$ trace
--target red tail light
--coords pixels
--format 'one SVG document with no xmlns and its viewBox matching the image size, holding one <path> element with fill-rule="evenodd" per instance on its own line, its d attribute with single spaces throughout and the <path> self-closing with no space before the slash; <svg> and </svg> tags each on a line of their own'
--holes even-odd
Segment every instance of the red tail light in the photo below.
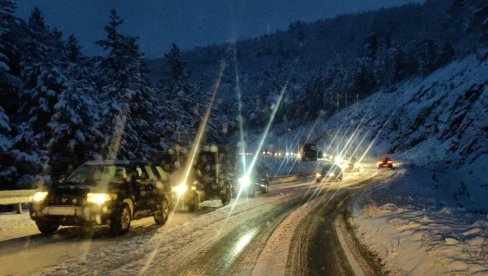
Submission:
<svg viewBox="0 0 488 276">
<path fill-rule="evenodd" d="M 387 161 L 388 164 L 392 164 L 394 162 L 390 160 L 391 161 Z"/>
</svg>

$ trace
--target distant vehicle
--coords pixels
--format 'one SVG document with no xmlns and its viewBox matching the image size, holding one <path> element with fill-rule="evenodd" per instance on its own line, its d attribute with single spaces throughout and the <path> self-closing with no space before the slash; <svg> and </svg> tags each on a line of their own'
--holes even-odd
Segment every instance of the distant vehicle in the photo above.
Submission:
<svg viewBox="0 0 488 276">
<path fill-rule="evenodd" d="M 270 189 L 269 177 L 267 173 L 264 168 L 260 166 L 256 166 L 255 170 L 248 176 L 245 175 L 240 177 L 237 182 L 237 185 L 234 185 L 234 193 L 236 194 L 240 191 L 246 195 L 251 197 L 255 195 L 256 192 L 268 193 Z"/>
<path fill-rule="evenodd" d="M 192 167 L 186 183 L 181 183 L 177 186 L 173 187 L 173 189 L 182 200 L 190 212 L 198 211 L 199 204 L 204 201 L 217 198 L 221 199 L 223 205 L 229 204 L 232 197 L 232 185 L 227 181 L 221 181 L 220 163 L 219 159 L 218 148 L 215 146 L 203 146 L 197 155 L 197 157 Z"/>
<path fill-rule="evenodd" d="M 387 157 L 381 157 L 377 163 L 377 167 L 378 169 L 383 168 L 388 168 L 392 169 L 393 167 L 393 160 L 391 158 Z"/>
<path fill-rule="evenodd" d="M 322 165 L 321 165 L 317 171 L 316 172 L 315 179 L 316 177 L 316 182 L 320 182 L 324 180 L 329 181 L 341 181 L 343 177 L 343 171 L 341 167 L 336 164 L 327 163 Z"/>
<path fill-rule="evenodd" d="M 346 168 L 343 170 L 351 172 L 356 171 L 360 171 L 360 163 L 359 163 L 357 158 L 355 157 L 353 157 L 349 159 L 346 164 Z"/>
<path fill-rule="evenodd" d="M 317 161 L 318 155 L 318 150 L 316 144 L 310 143 L 304 144 L 301 151 L 301 160 L 304 161 Z"/>
<path fill-rule="evenodd" d="M 40 231 L 45 234 L 54 233 L 61 225 L 76 226 L 86 225 L 90 226 L 101 225 L 108 225 L 111 235 L 125 234 L 130 228 L 131 220 L 150 216 L 154 217 L 156 224 L 164 225 L 168 218 L 171 205 L 170 187 L 169 180 L 165 183 L 162 168 L 158 168 L 149 162 L 127 161 L 115 161 L 94 161 L 86 162 L 78 168 L 66 179 L 56 184 L 44 191 L 37 192 L 33 198 L 30 209 L 30 216 L 36 223 Z"/>
</svg>

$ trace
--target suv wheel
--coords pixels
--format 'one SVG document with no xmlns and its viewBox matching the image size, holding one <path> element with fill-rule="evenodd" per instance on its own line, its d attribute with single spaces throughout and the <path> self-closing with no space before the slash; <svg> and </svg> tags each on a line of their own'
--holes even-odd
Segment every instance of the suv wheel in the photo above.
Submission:
<svg viewBox="0 0 488 276">
<path fill-rule="evenodd" d="M 169 216 L 170 210 L 170 208 L 168 200 L 165 198 L 163 198 L 163 199 L 159 205 L 158 204 L 158 209 L 154 214 L 154 219 L 156 223 L 157 224 L 162 226 L 163 225 L 167 222 Z"/>
<path fill-rule="evenodd" d="M 110 224 L 110 234 L 113 235 L 118 235 L 126 233 L 129 230 L 131 221 L 131 217 L 130 210 L 128 205 L 124 204 L 120 211 L 116 213 L 115 214 L 111 219 Z"/>
<path fill-rule="evenodd" d="M 248 197 L 254 197 L 255 195 L 256 190 L 255 186 L 252 186 L 251 188 L 251 184 L 248 188 Z"/>
<path fill-rule="evenodd" d="M 198 210 L 199 202 L 199 198 L 198 194 L 194 194 L 192 199 L 190 203 L 188 204 L 188 208 L 190 212 L 194 212 Z"/>
<path fill-rule="evenodd" d="M 40 221 L 36 221 L 36 224 L 41 233 L 46 234 L 52 234 L 58 230 L 59 226 L 59 224 L 54 224 Z"/>
</svg>

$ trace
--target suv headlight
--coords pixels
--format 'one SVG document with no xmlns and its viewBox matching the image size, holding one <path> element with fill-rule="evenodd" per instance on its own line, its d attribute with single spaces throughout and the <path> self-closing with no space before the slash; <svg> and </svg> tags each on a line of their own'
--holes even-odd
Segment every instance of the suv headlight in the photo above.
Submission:
<svg viewBox="0 0 488 276">
<path fill-rule="evenodd" d="M 318 178 L 322 176 L 320 173 L 316 173 L 316 177 Z"/>
<path fill-rule="evenodd" d="M 107 193 L 88 193 L 87 196 L 87 202 L 96 204 L 101 205 L 104 203 L 113 199 L 116 199 L 116 195 L 114 195 Z"/>
<path fill-rule="evenodd" d="M 334 177 L 335 175 L 335 173 L 333 172 L 331 172 L 327 175 L 330 177 Z"/>
<path fill-rule="evenodd" d="M 358 162 L 354 163 L 354 167 L 355 169 L 359 169 L 360 168 L 360 164 L 361 163 Z"/>
<path fill-rule="evenodd" d="M 32 200 L 35 202 L 39 202 L 44 201 L 48 194 L 48 192 L 36 192 L 33 197 Z"/>
</svg>

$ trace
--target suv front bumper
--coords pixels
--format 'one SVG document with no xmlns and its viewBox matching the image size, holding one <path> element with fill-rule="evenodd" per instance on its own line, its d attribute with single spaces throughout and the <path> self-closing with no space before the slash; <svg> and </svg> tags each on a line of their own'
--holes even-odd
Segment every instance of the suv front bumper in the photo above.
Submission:
<svg viewBox="0 0 488 276">
<path fill-rule="evenodd" d="M 102 225 L 107 224 L 112 213 L 115 207 L 113 203 L 107 203 L 102 205 L 82 205 L 78 206 L 70 205 L 51 205 L 31 204 L 30 211 L 30 216 L 33 220 L 54 223 L 68 226 L 91 225 Z"/>
</svg>

